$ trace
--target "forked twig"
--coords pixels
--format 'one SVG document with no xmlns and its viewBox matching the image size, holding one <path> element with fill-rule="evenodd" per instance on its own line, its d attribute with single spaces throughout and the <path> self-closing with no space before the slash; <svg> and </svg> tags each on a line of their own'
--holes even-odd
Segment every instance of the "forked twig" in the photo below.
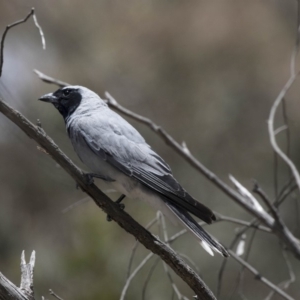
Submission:
<svg viewBox="0 0 300 300">
<path fill-rule="evenodd" d="M 35 13 L 35 9 L 33 8 L 32 8 L 28 15 L 24 18 L 9 25 L 7 25 L 5 29 L 1 39 L 0 52 L 0 77 L 2 76 L 2 72 L 4 60 L 4 44 L 6 36 L 9 30 L 14 27 L 18 25 L 26 22 L 30 17 L 31 16 L 33 16 L 33 20 L 35 25 L 38 29 L 41 37 L 43 49 L 47 48 L 46 47 L 46 44 L 43 31 L 37 20 Z"/>
<path fill-rule="evenodd" d="M 54 292 L 52 289 L 49 289 L 49 294 L 53 296 L 55 298 L 59 300 L 64 300 L 60 297 L 55 293 Z"/>
</svg>

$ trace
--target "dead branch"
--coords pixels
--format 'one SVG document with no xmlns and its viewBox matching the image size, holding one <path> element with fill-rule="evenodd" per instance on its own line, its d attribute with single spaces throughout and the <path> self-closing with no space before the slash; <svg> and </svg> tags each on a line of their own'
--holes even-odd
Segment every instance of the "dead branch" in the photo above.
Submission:
<svg viewBox="0 0 300 300">
<path fill-rule="evenodd" d="M 294 300 L 294 298 L 287 294 L 281 289 L 264 277 L 251 265 L 240 257 L 233 251 L 232 250 L 228 250 L 232 258 L 234 259 L 247 269 L 252 273 L 255 275 L 255 279 L 259 280 L 270 288 L 275 292 L 280 295 L 285 299 L 290 300 Z"/>
<path fill-rule="evenodd" d="M 26 22 L 30 17 L 31 16 L 33 16 L 33 20 L 36 27 L 38 28 L 42 43 L 43 49 L 46 49 L 46 44 L 44 36 L 42 29 L 37 20 L 37 18 L 35 14 L 35 10 L 36 9 L 32 8 L 28 15 L 24 18 L 9 25 L 7 25 L 1 39 L 0 50 L 0 78 L 2 74 L 3 65 L 4 61 L 4 44 L 6 36 L 9 30 L 14 27 L 21 24 Z"/>
<path fill-rule="evenodd" d="M 19 288 L 11 282 L 0 272 L 0 300 L 34 300 L 33 281 L 33 274 L 35 263 L 35 251 L 32 252 L 29 263 L 26 263 L 25 258 L 25 252 L 23 251 L 21 255 L 21 283 Z"/>
</svg>

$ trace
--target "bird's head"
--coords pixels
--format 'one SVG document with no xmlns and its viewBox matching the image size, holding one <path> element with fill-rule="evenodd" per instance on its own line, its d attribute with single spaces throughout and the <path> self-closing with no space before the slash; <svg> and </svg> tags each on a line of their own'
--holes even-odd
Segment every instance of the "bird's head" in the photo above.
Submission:
<svg viewBox="0 0 300 300">
<path fill-rule="evenodd" d="M 67 86 L 57 90 L 53 93 L 46 94 L 39 98 L 39 100 L 53 104 L 57 110 L 61 113 L 65 120 L 73 114 L 81 104 L 82 105 L 88 104 L 92 109 L 93 103 L 103 101 L 99 96 L 90 90 L 84 87 L 80 86 Z"/>
</svg>

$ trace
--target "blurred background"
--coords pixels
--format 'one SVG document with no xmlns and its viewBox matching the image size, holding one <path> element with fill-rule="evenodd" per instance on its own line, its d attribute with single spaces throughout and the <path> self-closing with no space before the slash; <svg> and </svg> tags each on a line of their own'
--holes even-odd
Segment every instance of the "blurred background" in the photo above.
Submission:
<svg viewBox="0 0 300 300">
<path fill-rule="evenodd" d="M 93 0 L 36 1 L 0 0 L 0 31 L 4 31 L 6 25 L 25 17 L 33 5 L 45 35 L 47 48 L 43 51 L 40 38 L 32 19 L 8 33 L 4 49 L 3 75 L 0 80 L 0 96 L 34 123 L 40 119 L 45 130 L 71 159 L 85 170 L 73 150 L 65 130 L 63 119 L 53 107 L 37 101 L 42 94 L 54 91 L 57 87 L 41 82 L 32 70 L 37 69 L 51 76 L 73 84 L 83 85 L 103 95 L 107 90 L 124 106 L 151 119 L 165 129 L 179 142 L 185 141 L 193 154 L 206 166 L 228 183 L 230 173 L 248 188 L 252 188 L 252 179 L 256 179 L 273 200 L 274 194 L 274 157 L 269 141 L 266 122 L 273 102 L 289 76 L 291 55 L 295 44 L 297 15 L 296 1 L 265 0 L 239 1 L 203 1 L 131 0 L 127 1 Z M 20 279 L 19 259 L 23 248 L 28 258 L 33 249 L 37 251 L 35 278 L 36 300 L 43 295 L 49 298 L 48 289 L 52 288 L 62 299 L 118 299 L 125 282 L 128 263 L 135 239 L 113 222 L 106 222 L 106 216 L 83 192 L 76 190 L 74 181 L 48 156 L 37 149 L 37 145 L 1 114 L 0 117 L 0 271 L 17 285 Z M 219 213 L 249 221 L 252 217 L 205 179 L 146 127 L 130 120 L 159 154 L 169 162 L 176 177 L 192 195 Z M 290 276 L 278 240 L 274 235 L 257 232 L 248 261 L 276 285 Z M 190 234 L 178 240 L 173 246 L 176 250 L 189 256 L 196 264 L 202 277 L 212 290 L 216 293 L 219 268 L 223 260 L 221 256 L 210 257 Z M 300 146 L 299 142 L 300 122 L 299 80 L 287 94 L 287 111 L 291 133 L 291 154 L 296 164 L 300 162 Z M 146 292 L 146 299 L 172 299 L 172 289 L 160 263 L 155 270 Z M 224 275 L 220 299 L 242 299 L 236 288 L 240 267 L 233 259 L 229 259 Z M 281 208 L 283 218 L 296 236 L 300 236 L 297 200 L 297 194 L 293 194 Z M 155 212 L 144 204 L 125 199 L 126 210 L 144 226 L 155 217 Z M 264 299 L 269 290 L 246 271 L 244 278 L 243 292 L 248 299 Z M 235 236 L 238 225 L 222 222 L 205 228 L 228 247 Z M 133 281 L 129 289 L 127 299 L 142 299 L 142 288 L 155 258 L 152 259 Z M 288 169 L 280 162 L 278 169 L 278 187 L 282 186 L 289 177 Z M 194 293 L 179 279 L 172 275 L 181 292 L 191 299 Z M 140 245 L 134 261 L 134 268 L 149 253 Z M 300 298 L 299 281 L 290 287 L 289 292 L 296 300 Z M 296 276 L 300 276 L 299 261 L 288 254 Z M 287 147 L 284 131 L 278 138 L 282 147 Z M 112 191 L 105 191 L 113 200 L 120 196 Z M 66 212 L 65 209 L 84 199 L 83 203 Z M 179 230 L 166 223 L 170 234 Z M 282 114 L 279 109 L 277 125 L 282 125 Z M 246 247 L 251 237 L 251 229 L 246 238 Z M 155 226 L 151 231 L 158 235 L 158 230 Z"/>
</svg>

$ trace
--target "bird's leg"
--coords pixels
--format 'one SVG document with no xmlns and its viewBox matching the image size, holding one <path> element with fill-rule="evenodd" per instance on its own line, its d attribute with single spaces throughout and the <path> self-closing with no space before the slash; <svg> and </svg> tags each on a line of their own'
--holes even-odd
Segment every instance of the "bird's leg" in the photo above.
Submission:
<svg viewBox="0 0 300 300">
<path fill-rule="evenodd" d="M 87 184 L 90 185 L 94 183 L 93 177 L 94 178 L 98 178 L 103 180 L 107 182 L 114 182 L 115 180 L 107 176 L 103 176 L 98 174 L 92 173 L 85 173 L 86 178 L 87 180 Z M 76 183 L 76 189 L 80 188 L 79 187 L 78 183 Z"/>
<path fill-rule="evenodd" d="M 114 202 L 119 205 L 120 209 L 124 210 L 125 206 L 122 202 L 121 204 L 122 200 L 127 196 L 123 194 Z M 111 218 L 108 214 L 107 216 L 107 221 L 109 222 L 113 220 Z"/>
<path fill-rule="evenodd" d="M 103 176 L 98 174 L 92 173 L 87 173 L 85 174 L 87 178 L 88 184 L 92 184 L 93 182 L 93 178 L 98 178 L 108 182 L 114 182 L 115 180 L 107 176 Z"/>
</svg>

